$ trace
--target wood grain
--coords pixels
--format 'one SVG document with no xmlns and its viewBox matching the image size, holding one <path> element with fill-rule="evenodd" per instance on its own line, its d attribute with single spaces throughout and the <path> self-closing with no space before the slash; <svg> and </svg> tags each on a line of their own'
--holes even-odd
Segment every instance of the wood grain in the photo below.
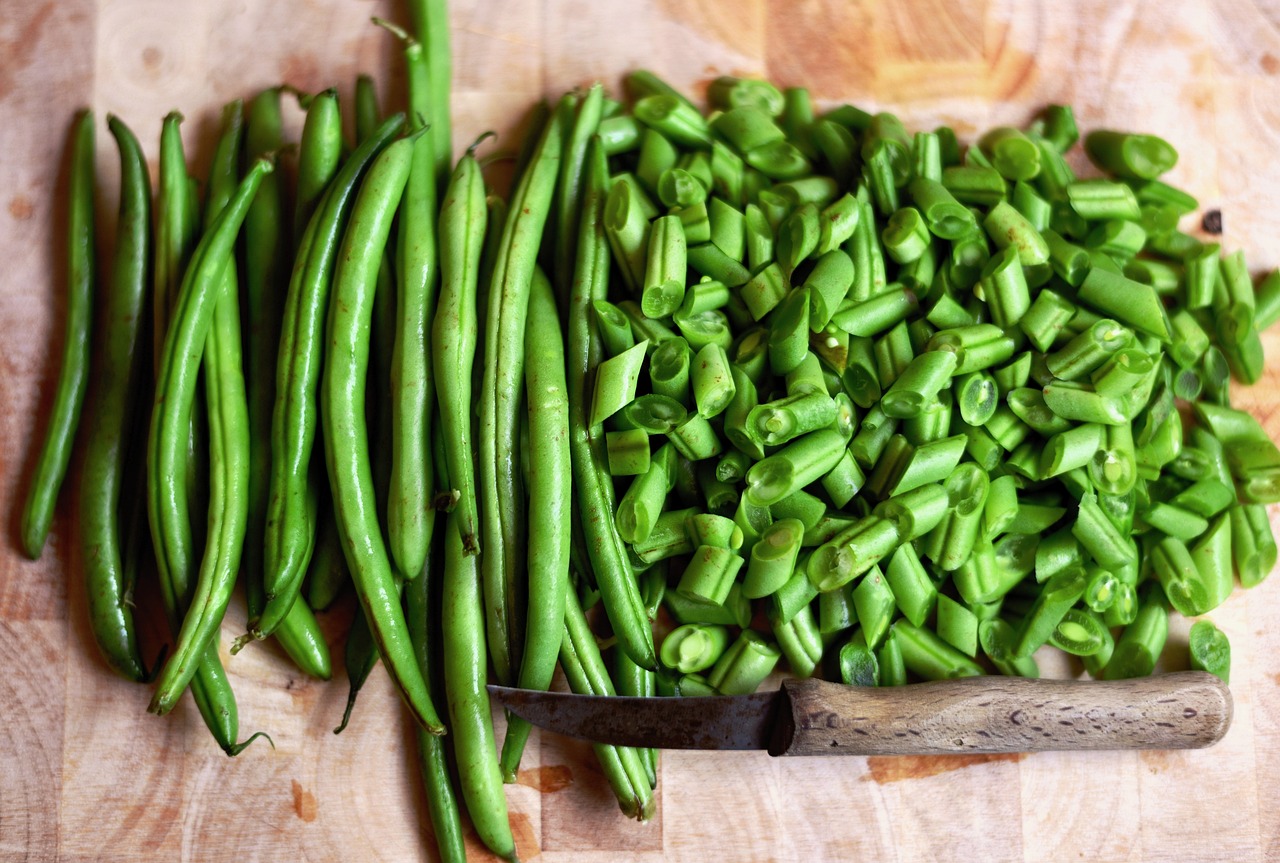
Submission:
<svg viewBox="0 0 1280 863">
<path fill-rule="evenodd" d="M 1232 724 L 1232 700 L 1227 686 L 1206 672 L 1179 672 L 1123 681 L 1030 680 L 1018 678 L 975 678 L 941 681 L 911 687 L 874 689 L 868 692 L 819 679 L 783 681 L 784 709 L 768 750 L 774 755 L 796 756 L 871 755 L 959 755 L 1107 749 L 1175 750 L 1210 746 L 1219 742 Z"/>
<path fill-rule="evenodd" d="M 348 104 L 357 72 L 377 74 L 384 98 L 395 101 L 404 89 L 390 38 L 366 23 L 373 13 L 404 19 L 394 0 L 29 0 L 9 0 L 0 15 L 0 318 L 0 496 L 9 503 L 0 572 L 0 857 L 9 860 L 419 860 L 434 857 L 411 761 L 408 728 L 395 693 L 379 671 L 370 678 L 348 732 L 333 736 L 347 683 L 304 681 L 269 643 L 224 659 L 238 695 L 242 730 L 269 729 L 277 748 L 256 744 L 234 761 L 215 750 L 188 698 L 165 720 L 143 714 L 147 693 L 113 678 L 94 654 L 77 589 L 68 497 L 62 501 L 50 545 L 39 563 L 22 560 L 16 548 L 17 515 L 56 375 L 61 336 L 63 140 L 74 108 L 120 112 L 155 160 L 161 117 L 175 106 L 187 114 L 183 135 L 200 171 L 208 160 L 220 103 L 283 80 L 308 90 L 336 84 Z M 1048 101 L 1072 101 L 1084 128 L 1112 125 L 1162 133 L 1183 155 L 1171 178 L 1223 213 L 1225 246 L 1245 248 L 1255 272 L 1280 265 L 1280 3 L 1243 0 L 1024 2 L 1017 0 L 507 0 L 454 0 L 451 10 L 455 64 L 455 149 L 493 128 L 508 149 L 531 102 L 601 78 L 616 94 L 623 72 L 642 64 L 696 95 L 719 73 L 764 73 L 780 83 L 810 85 L 820 105 L 844 100 L 897 111 L 911 129 L 950 122 L 965 138 L 995 122 L 1023 123 Z M 1235 722 L 1223 742 L 1205 751 L 774 760 L 763 754 L 666 753 L 662 758 L 658 817 L 648 825 L 630 823 L 618 812 L 586 746 L 534 734 L 520 783 L 507 790 L 521 857 L 549 861 L 769 860 L 988 861 L 1268 860 L 1280 858 L 1280 589 L 1268 583 L 1235 596 L 1211 615 L 1233 641 Z M 1280 362 L 1273 360 L 1262 383 L 1236 397 L 1280 434 Z M 102 231 L 113 223 L 115 154 L 100 136 Z M 1175 620 L 1165 665 L 1185 664 L 1186 624 Z M 347 603 L 324 618 L 337 650 L 353 609 Z M 1058 676 L 1080 675 L 1078 666 L 1046 660 L 1042 667 Z M 224 635 L 243 628 L 243 604 L 238 599 Z M 1270 356 L 1280 355 L 1280 332 L 1264 337 Z"/>
</svg>

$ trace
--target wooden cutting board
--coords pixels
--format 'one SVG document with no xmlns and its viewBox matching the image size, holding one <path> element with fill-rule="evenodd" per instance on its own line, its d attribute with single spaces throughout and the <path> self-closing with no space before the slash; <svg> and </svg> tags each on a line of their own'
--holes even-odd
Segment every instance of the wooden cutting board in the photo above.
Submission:
<svg viewBox="0 0 1280 863">
<path fill-rule="evenodd" d="M 145 714 L 149 691 L 113 678 L 93 653 L 66 499 L 44 558 L 28 563 L 17 552 L 18 515 L 56 376 L 62 324 L 63 143 L 72 111 L 83 104 L 124 117 L 155 158 L 160 119 L 172 107 L 185 111 L 187 146 L 206 165 L 220 104 L 284 80 L 306 91 L 336 84 L 348 99 L 356 72 L 374 72 L 393 97 L 401 91 L 397 51 L 368 16 L 405 17 L 391 0 L 2 0 L 0 21 L 0 490 L 7 505 L 0 578 L 0 857 L 6 860 L 412 860 L 434 857 L 405 717 L 382 672 L 375 672 L 344 735 L 331 735 L 346 696 L 344 675 L 324 685 L 301 677 L 271 644 L 225 660 L 238 696 L 242 731 L 269 730 L 276 749 L 257 743 L 234 761 L 216 750 L 188 699 L 166 720 Z M 533 101 L 599 79 L 617 91 L 622 72 L 641 65 L 698 94 L 719 73 L 764 74 L 781 84 L 810 86 L 817 100 L 894 109 L 912 129 L 949 121 L 965 137 L 998 122 L 1021 124 L 1048 101 L 1072 102 L 1085 129 L 1106 125 L 1160 133 L 1182 152 L 1172 179 L 1223 213 L 1226 246 L 1245 248 L 1255 272 L 1280 265 L 1280 6 L 1273 2 L 1091 2 L 713 0 L 454 0 L 453 9 L 455 144 L 460 148 L 488 128 L 514 148 L 513 129 Z M 1280 585 L 1265 583 L 1212 613 L 1233 642 L 1235 723 L 1226 740 L 1209 751 L 916 759 L 771 759 L 761 754 L 668 753 L 662 758 L 658 815 L 642 826 L 621 817 L 586 745 L 534 734 L 520 780 L 508 793 L 521 858 L 551 861 L 768 860 L 984 861 L 1263 860 L 1280 856 Z M 1265 338 L 1272 361 L 1264 383 L 1236 396 L 1280 434 L 1280 336 Z M 115 155 L 104 129 L 99 136 L 103 222 L 111 221 Z M 337 656 L 352 609 L 348 602 L 325 618 Z M 1171 636 L 1167 666 L 1185 664 L 1185 621 Z M 224 628 L 224 645 L 245 623 L 238 603 Z"/>
</svg>

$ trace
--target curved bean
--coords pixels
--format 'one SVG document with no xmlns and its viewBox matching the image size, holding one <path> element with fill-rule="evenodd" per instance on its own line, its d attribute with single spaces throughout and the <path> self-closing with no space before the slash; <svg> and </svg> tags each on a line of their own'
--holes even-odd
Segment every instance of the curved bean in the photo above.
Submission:
<svg viewBox="0 0 1280 863">
<path fill-rule="evenodd" d="M 515 678 L 522 623 L 517 612 L 519 577 L 523 572 L 524 496 L 520 486 L 519 445 L 519 409 L 524 356 L 523 343 L 529 296 L 537 254 L 550 209 L 561 155 L 562 135 L 559 115 L 552 113 L 532 160 L 513 195 L 490 287 L 477 432 L 481 538 L 486 553 L 481 557 L 490 653 L 498 681 L 508 684 Z"/>
<path fill-rule="evenodd" d="M 60 373 L 44 441 L 35 469 L 22 517 L 22 540 L 25 553 L 33 560 L 40 557 L 50 530 L 58 494 L 69 465 L 73 443 L 88 383 L 90 332 L 96 277 L 94 246 L 95 132 L 93 112 L 85 111 L 78 116 L 73 130 L 68 218 L 68 286 L 66 327 Z"/>
<path fill-rule="evenodd" d="M 266 637 L 286 614 L 298 592 L 315 544 L 317 476 L 312 473 L 312 455 L 318 422 L 318 393 L 321 375 L 323 332 L 342 228 L 352 207 L 357 185 L 373 160 L 404 125 L 404 115 L 394 115 L 348 157 L 309 224 L 310 245 L 305 237 L 294 267 L 286 299 L 279 347 L 276 399 L 273 412 L 270 499 L 265 533 L 264 580 L 268 602 L 260 619 L 249 623 L 253 638 Z"/>
<path fill-rule="evenodd" d="M 418 722 L 432 733 L 444 733 L 407 637 L 405 620 L 379 523 L 363 409 L 370 349 L 369 329 L 377 277 L 394 214 L 405 187 L 413 155 L 413 139 L 403 139 L 389 146 L 376 160 L 364 181 L 343 241 L 330 304 L 326 343 L 328 349 L 321 389 L 321 414 L 325 454 L 335 498 L 337 521 L 358 595 L 386 668 Z"/>
<path fill-rule="evenodd" d="M 118 117 L 108 116 L 108 126 L 118 145 L 121 169 L 121 187 L 114 266 L 97 325 L 94 374 L 89 387 L 86 409 L 89 420 L 79 487 L 79 532 L 92 629 L 99 648 L 112 669 L 130 680 L 141 681 L 147 676 L 137 643 L 132 606 L 134 568 L 125 563 L 119 514 L 129 443 L 128 436 L 143 367 L 142 317 L 148 291 L 151 259 L 150 186 L 145 159 L 136 138 Z"/>
</svg>

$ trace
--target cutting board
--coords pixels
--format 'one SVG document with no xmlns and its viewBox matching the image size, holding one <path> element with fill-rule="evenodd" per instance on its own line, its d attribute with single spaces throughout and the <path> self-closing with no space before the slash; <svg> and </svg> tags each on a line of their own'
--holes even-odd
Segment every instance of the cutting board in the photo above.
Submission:
<svg viewBox="0 0 1280 863">
<path fill-rule="evenodd" d="M 144 713 L 150 692 L 112 677 L 91 646 L 67 497 L 42 560 L 28 563 L 17 551 L 18 516 L 57 373 L 62 321 L 63 142 L 74 108 L 118 112 L 140 136 L 154 165 L 160 120 L 173 107 L 186 113 L 185 137 L 198 166 L 207 164 L 219 105 L 283 80 L 307 91 L 336 84 L 348 101 L 357 72 L 373 72 L 390 100 L 402 93 L 397 50 L 368 16 L 405 17 L 389 0 L 0 0 L 0 496 L 7 504 L 0 581 L 0 857 L 7 860 L 414 860 L 434 857 L 405 716 L 382 671 L 374 672 L 345 734 L 332 735 L 347 693 L 344 674 L 325 684 L 303 678 L 270 643 L 227 657 L 225 645 L 245 624 L 239 599 L 224 626 L 224 660 L 238 696 L 242 731 L 269 730 L 276 748 L 257 743 L 234 761 L 215 748 L 188 698 L 164 720 Z M 1084 128 L 1125 127 L 1162 134 L 1183 154 L 1171 179 L 1223 214 L 1225 245 L 1244 248 L 1255 272 L 1280 265 L 1280 5 L 1248 2 L 1094 2 L 713 0 L 454 0 L 454 141 L 459 150 L 487 128 L 513 149 L 520 120 L 534 100 L 600 79 L 617 93 L 624 71 L 644 65 L 697 95 L 719 74 L 763 74 L 784 85 L 808 85 L 818 101 L 894 109 L 912 129 L 950 122 L 964 138 L 996 123 L 1023 124 L 1048 101 L 1072 102 Z M 1235 595 L 1211 616 L 1233 641 L 1235 722 L 1225 741 L 1206 751 L 929 758 L 771 759 L 762 754 L 666 753 L 661 761 L 658 815 L 645 825 L 621 816 L 586 745 L 535 734 L 509 800 L 520 856 L 548 861 L 770 860 L 981 861 L 1263 860 L 1280 858 L 1280 582 Z M 1271 362 L 1264 382 L 1235 396 L 1280 434 L 1280 336 L 1265 337 Z M 111 222 L 115 153 L 100 132 L 101 218 Z M 353 610 L 349 600 L 323 618 L 337 657 Z M 1165 666 L 1185 665 L 1186 622 L 1175 621 Z"/>
</svg>

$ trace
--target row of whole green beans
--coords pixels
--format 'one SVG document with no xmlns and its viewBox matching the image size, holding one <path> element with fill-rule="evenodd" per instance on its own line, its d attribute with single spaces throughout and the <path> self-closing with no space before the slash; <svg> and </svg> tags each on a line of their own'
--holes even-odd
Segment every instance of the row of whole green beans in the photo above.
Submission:
<svg viewBox="0 0 1280 863">
<path fill-rule="evenodd" d="M 316 617 L 352 582 L 360 607 L 345 646 L 351 698 L 380 658 L 413 717 L 430 815 L 443 858 L 464 859 L 462 809 L 495 855 L 516 857 L 502 783 L 515 781 L 530 726 L 513 716 L 498 748 L 485 683 L 549 689 L 558 663 L 570 690 L 592 695 L 742 694 L 756 689 L 784 658 L 791 672 L 871 686 L 989 673 L 1039 675 L 1035 651 L 1052 644 L 1099 678 L 1150 674 L 1167 643 L 1169 609 L 1198 618 L 1270 573 L 1277 555 L 1265 506 L 1280 500 L 1280 452 L 1256 419 L 1229 406 L 1229 378 L 1255 383 L 1263 372 L 1259 332 L 1280 317 L 1280 274 L 1254 284 L 1242 259 L 1177 229 L 1199 203 L 1162 179 L 1178 155 L 1159 137 L 1103 130 L 1084 137 L 1085 154 L 1107 177 L 1079 178 L 1063 156 L 1079 139 L 1071 109 L 1054 105 L 1027 128 L 999 127 L 964 149 L 948 127 L 910 135 L 897 117 L 844 105 L 817 115 L 805 90 L 724 76 L 709 87 L 709 115 L 648 71 L 628 75 L 629 108 L 594 85 L 535 112 L 507 201 L 486 186 L 476 144 L 454 163 L 449 143 L 448 52 L 443 3 L 413 3 L 414 32 L 379 22 L 403 42 L 408 110 L 383 118 L 369 78 L 356 87 L 354 147 L 347 145 L 336 91 L 307 94 L 292 201 L 276 167 L 285 148 L 280 87 L 226 107 L 203 198 L 188 171 L 176 112 L 164 120 L 155 203 L 140 146 L 118 117 L 108 122 L 120 150 L 122 183 L 113 268 L 93 332 L 93 116 L 73 128 L 67 354 L 22 531 L 27 554 L 40 554 L 86 392 L 79 531 L 93 631 L 106 661 L 125 678 L 156 681 L 152 712 L 170 712 L 186 689 L 227 754 L 244 749 L 217 637 L 237 579 L 245 579 L 250 629 L 230 650 L 272 636 L 307 674 L 330 677 L 329 647 Z M 624 813 L 643 820 L 653 812 L 657 753 L 599 744 L 594 750 Z M 175 646 L 148 670 L 135 632 L 133 590 L 151 554 Z M 1208 619 L 1192 626 L 1191 664 L 1228 676 L 1230 643 Z M 151 417 L 145 453 L 130 453 L 129 434 L 141 406 Z"/>
</svg>

